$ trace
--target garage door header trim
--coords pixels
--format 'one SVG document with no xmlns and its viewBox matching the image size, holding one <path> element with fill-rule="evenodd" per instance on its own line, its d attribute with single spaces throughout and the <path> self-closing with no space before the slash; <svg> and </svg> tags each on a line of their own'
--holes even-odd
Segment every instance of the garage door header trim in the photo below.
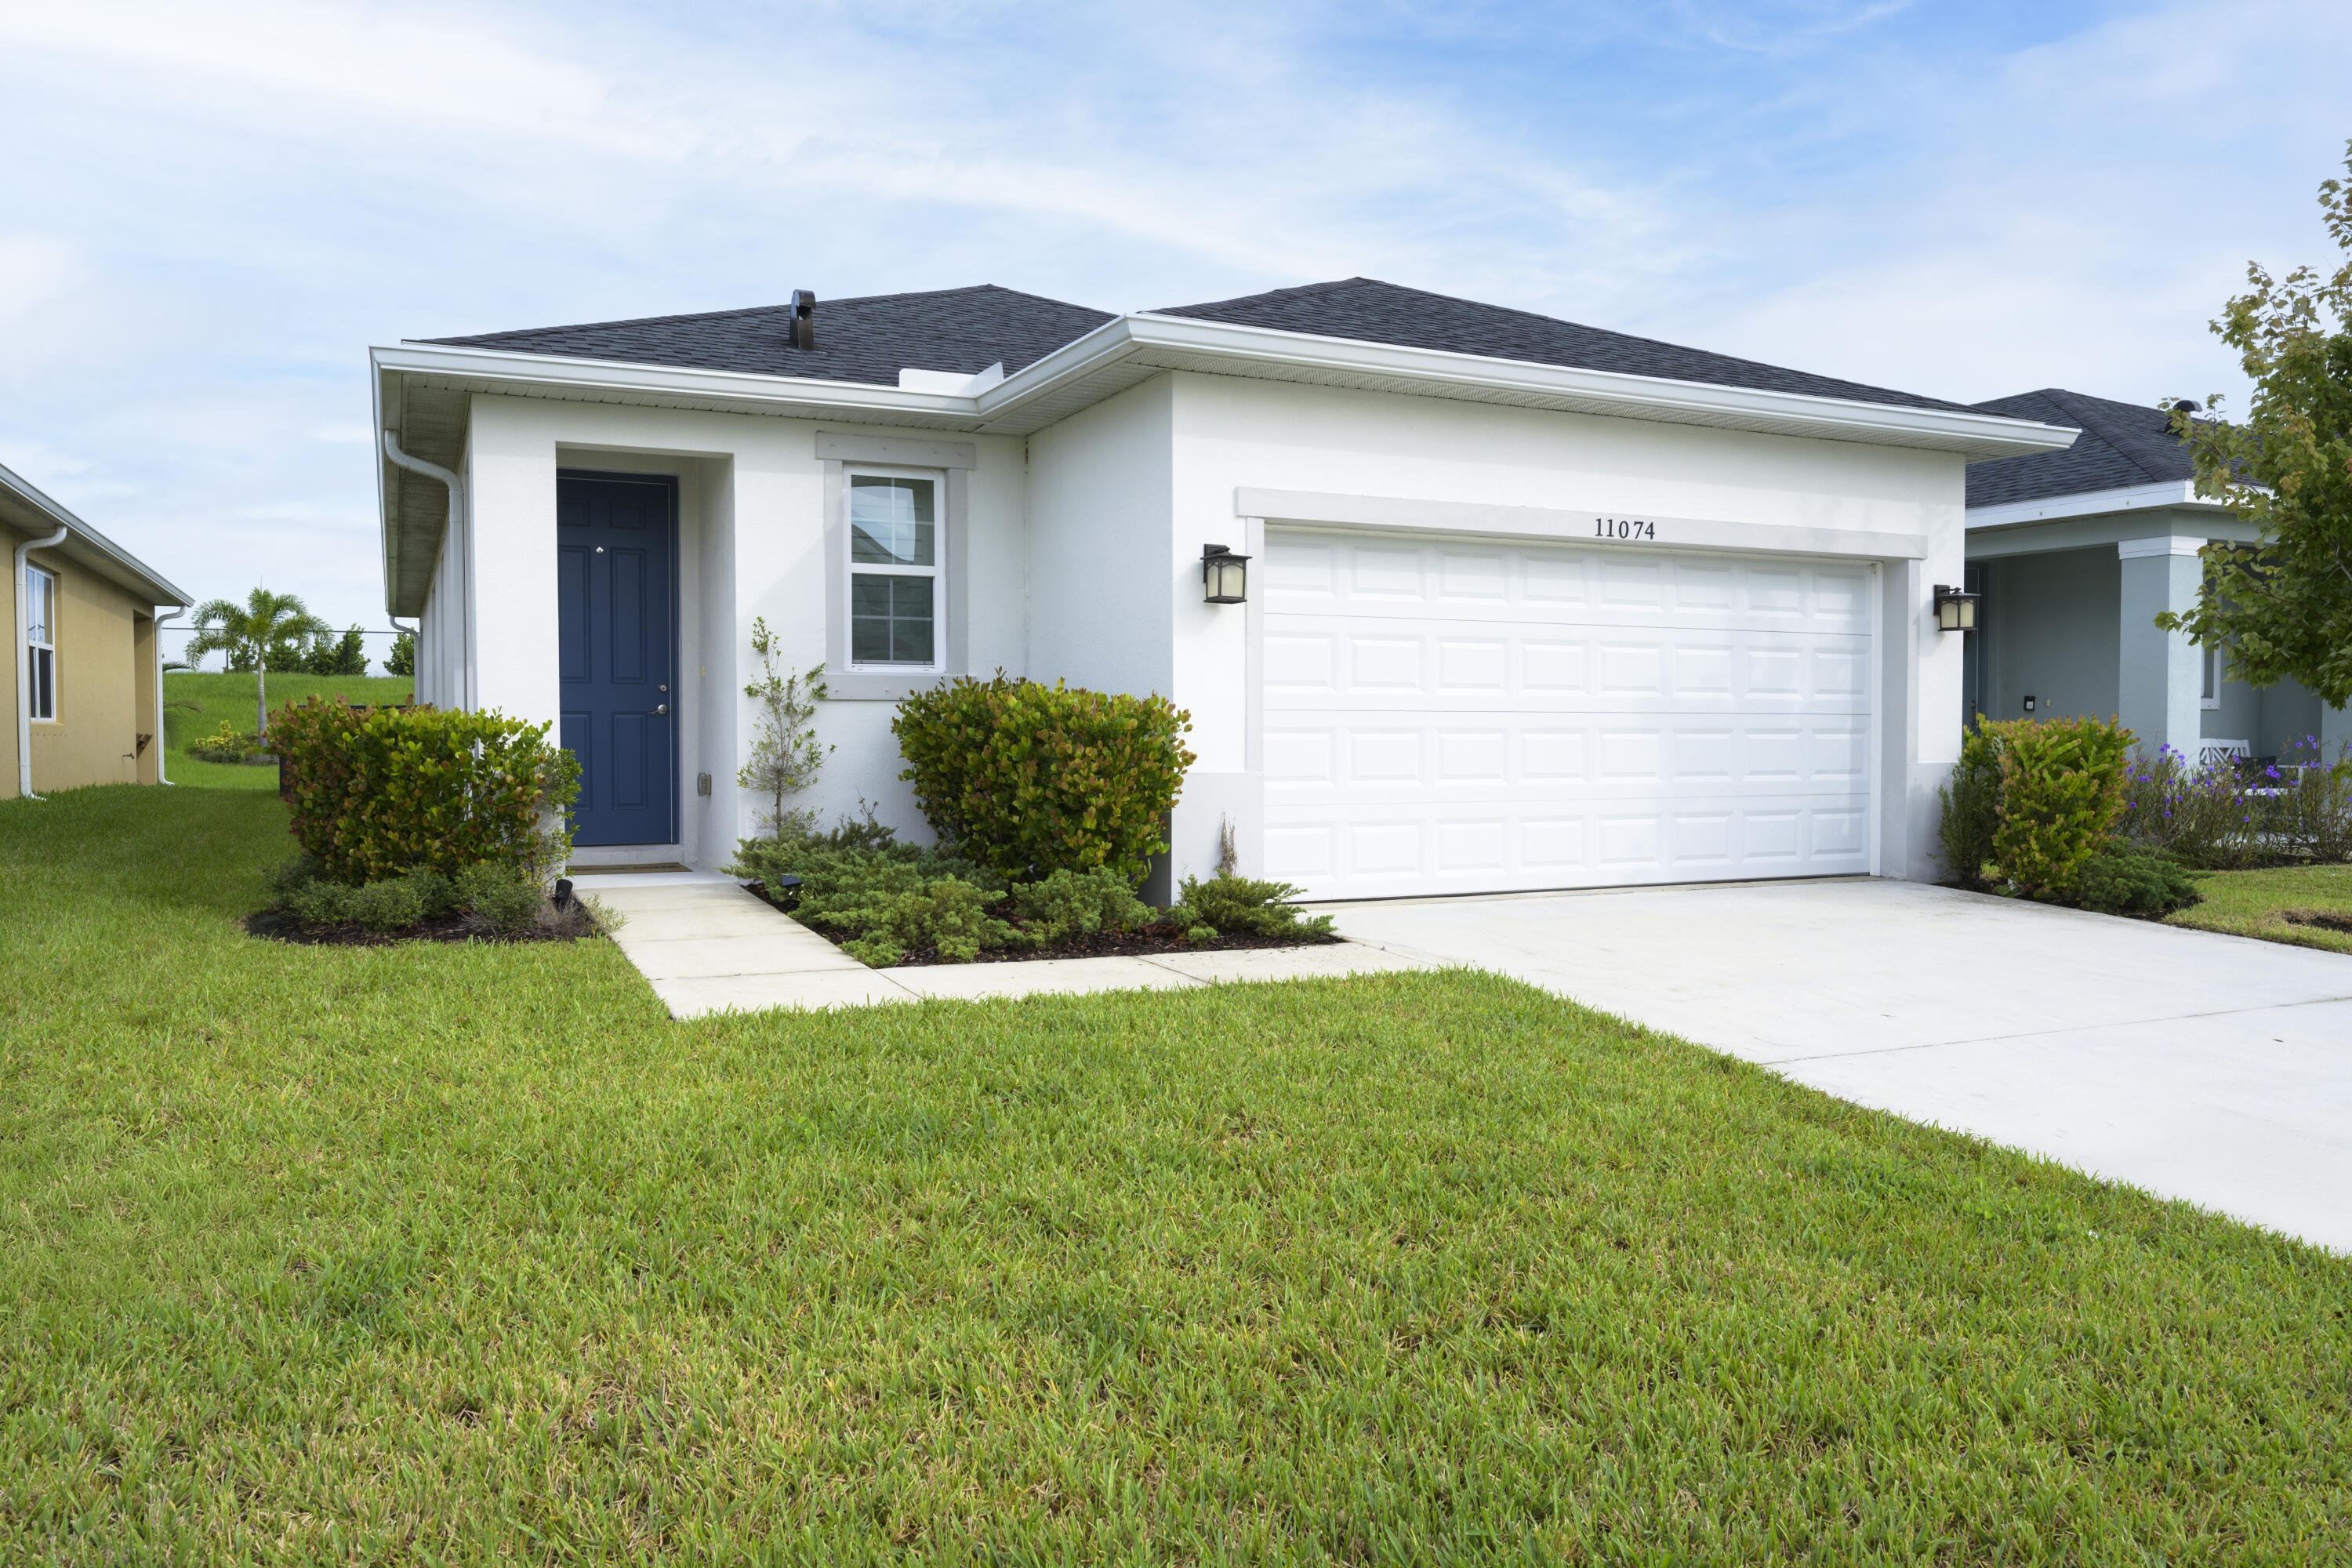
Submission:
<svg viewBox="0 0 2352 1568">
<path fill-rule="evenodd" d="M 1577 542 L 1634 548 L 1726 551 L 1886 560 L 1919 560 L 1928 553 L 1928 538 L 1919 534 L 1748 523 L 1721 520 L 1686 519 L 1600 510 L 1575 510 L 1236 487 L 1235 515 L 1282 523 L 1393 530 L 1427 533 L 1476 533 L 1565 543 Z M 1644 526 L 1638 542 L 1619 538 L 1612 525 L 1637 521 Z"/>
</svg>

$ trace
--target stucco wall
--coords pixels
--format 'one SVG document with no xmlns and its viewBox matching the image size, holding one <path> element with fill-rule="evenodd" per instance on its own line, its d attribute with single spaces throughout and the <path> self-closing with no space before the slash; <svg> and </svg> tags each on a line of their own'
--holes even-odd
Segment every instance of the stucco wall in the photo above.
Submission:
<svg viewBox="0 0 2352 1568">
<path fill-rule="evenodd" d="M 1245 823 L 1259 810 L 1247 738 L 1250 681 L 1244 616 L 1202 601 L 1198 557 L 1204 542 L 1236 542 L 1235 488 L 1249 487 L 1927 535 L 1927 559 L 1888 568 L 1881 581 L 1894 615 L 1882 639 L 1881 749 L 1885 875 L 1935 877 L 1935 791 L 1957 757 L 1962 661 L 1959 638 L 1936 634 L 1925 610 L 1933 582 L 1959 582 L 1963 567 L 1962 460 L 1945 454 L 1237 378 L 1172 374 L 1174 520 L 1157 571 L 1169 588 L 1175 698 L 1193 713 L 1201 762 L 1177 814 L 1175 875 L 1201 873 L 1214 864 L 1220 815 Z"/>
<path fill-rule="evenodd" d="M 40 794 L 97 784 L 154 783 L 158 746 L 152 740 L 142 753 L 135 736 L 155 733 L 152 608 L 56 550 L 33 552 L 31 563 L 58 577 L 56 643 L 57 720 L 31 724 L 32 788 Z M 13 583 L 0 595 L 0 679 L 5 682 L 7 721 L 0 737 L 0 799 L 16 796 L 19 773 L 15 720 L 21 639 L 16 621 L 16 592 Z M 26 536 L 0 527 L 0 558 L 13 567 L 14 549 Z"/>
<path fill-rule="evenodd" d="M 816 454 L 819 431 L 937 442 L 940 434 L 822 421 L 479 396 L 472 401 L 468 449 L 476 579 L 484 585 L 476 607 L 478 705 L 544 721 L 559 716 L 554 582 L 556 471 L 561 468 L 669 473 L 680 478 L 678 775 L 681 852 L 693 866 L 722 865 L 756 825 L 755 803 L 734 783 L 756 721 L 741 689 L 756 672 L 748 641 L 753 618 L 763 616 L 780 639 L 779 668 L 802 671 L 827 658 L 824 461 Z M 966 474 L 968 668 L 1023 673 L 1026 661 L 1024 443 L 985 436 L 950 437 L 975 447 L 975 467 Z M 821 704 L 815 728 L 832 750 L 815 787 L 794 800 L 829 818 L 872 802 L 881 818 L 919 842 L 929 835 L 905 784 L 887 700 L 838 700 Z M 457 612 L 438 603 L 455 563 L 446 552 L 435 582 L 433 616 L 454 625 Z M 698 773 L 711 775 L 711 795 L 697 795 Z"/>
<path fill-rule="evenodd" d="M 2111 718 L 2118 711 L 2117 633 L 2121 565 L 2114 545 L 2007 558 L 1984 563 L 1985 676 L 1984 711 L 1992 719 L 2023 718 L 2022 699 L 2027 693 L 2036 697 L 2035 717 L 2090 716 Z"/>
<path fill-rule="evenodd" d="M 1103 690 L 1183 697 L 1174 689 L 1172 556 L 1180 555 L 1171 523 L 1172 401 L 1177 376 L 1164 374 L 1066 418 L 1029 438 L 1028 666 L 1034 678 Z"/>
</svg>

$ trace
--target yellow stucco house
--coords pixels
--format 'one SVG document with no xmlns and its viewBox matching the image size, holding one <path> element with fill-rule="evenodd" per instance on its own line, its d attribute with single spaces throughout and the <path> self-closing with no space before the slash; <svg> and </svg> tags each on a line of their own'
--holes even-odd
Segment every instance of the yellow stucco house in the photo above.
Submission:
<svg viewBox="0 0 2352 1568">
<path fill-rule="evenodd" d="M 156 628 L 189 605 L 187 595 L 5 467 L 0 467 L 0 545 L 11 565 L 12 591 L 0 598 L 0 671 L 14 710 L 0 738 L 0 800 L 99 784 L 162 783 L 161 658 Z"/>
</svg>

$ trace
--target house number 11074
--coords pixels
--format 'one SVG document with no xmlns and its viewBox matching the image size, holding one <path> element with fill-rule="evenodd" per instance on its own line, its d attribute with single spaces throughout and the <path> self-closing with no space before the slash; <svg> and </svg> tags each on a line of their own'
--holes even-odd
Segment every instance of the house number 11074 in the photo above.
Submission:
<svg viewBox="0 0 2352 1568">
<path fill-rule="evenodd" d="M 1623 519 L 1596 518 L 1594 537 L 1610 540 L 1655 540 L 1657 525 L 1653 521 Z"/>
</svg>

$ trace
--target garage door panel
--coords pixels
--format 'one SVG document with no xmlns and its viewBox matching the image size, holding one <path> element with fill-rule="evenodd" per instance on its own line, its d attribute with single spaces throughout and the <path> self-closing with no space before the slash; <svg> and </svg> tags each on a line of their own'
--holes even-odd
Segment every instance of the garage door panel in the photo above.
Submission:
<svg viewBox="0 0 2352 1568">
<path fill-rule="evenodd" d="M 1843 793 L 1865 790 L 1870 736 L 1866 720 L 1844 716 L 1790 720 L 1749 715 L 1627 721 L 1599 715 L 1562 715 L 1534 722 L 1515 715 L 1505 722 L 1458 713 L 1328 713 L 1270 717 L 1264 733 L 1265 778 L 1270 798 L 1340 800 L 1352 791 L 1409 788 L 1439 799 L 1500 790 L 1500 798 L 1570 798 L 1583 791 L 1672 793 L 1694 788 Z"/>
<path fill-rule="evenodd" d="M 1268 876 L 1304 884 L 1312 895 L 1333 886 L 1359 897 L 1604 886 L 1746 877 L 1850 874 L 1865 870 L 1865 800 L 1791 802 L 1713 795 L 1664 804 L 1626 801 L 1599 802 L 1584 809 L 1511 812 L 1455 808 L 1410 814 L 1360 802 L 1312 820 L 1293 819 L 1285 808 L 1269 807 L 1265 858 Z"/>
<path fill-rule="evenodd" d="M 1386 616 L 1270 616 L 1265 637 L 1265 692 L 1269 711 L 1344 703 L 1355 707 L 1446 705 L 1517 710 L 1598 707 L 1644 711 L 1776 708 L 1792 711 L 1860 712 L 1867 704 L 1869 672 L 1867 639 L 1820 634 L 1552 627 L 1532 634 Z"/>
<path fill-rule="evenodd" d="M 1643 551 L 1622 546 L 1484 545 L 1280 532 L 1268 535 L 1265 577 L 1268 610 L 1462 617 L 1487 623 L 1544 621 L 1635 626 L 1702 626 L 1868 634 L 1871 577 L 1867 565 Z"/>
<path fill-rule="evenodd" d="M 1276 532 L 1269 534 L 1263 705 L 1267 871 L 1328 899 L 1857 872 L 1867 868 L 1870 662 L 1868 568 L 1835 563 Z"/>
</svg>

